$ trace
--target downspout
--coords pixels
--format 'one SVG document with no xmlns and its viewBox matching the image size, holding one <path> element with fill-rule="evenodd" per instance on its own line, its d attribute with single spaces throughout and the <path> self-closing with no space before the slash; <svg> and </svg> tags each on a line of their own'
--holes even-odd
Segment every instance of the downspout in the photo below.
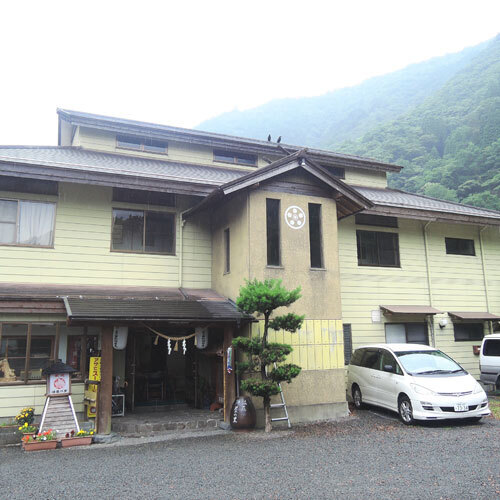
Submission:
<svg viewBox="0 0 500 500">
<path fill-rule="evenodd" d="M 484 255 L 484 248 L 482 236 L 482 232 L 488 227 L 484 225 L 479 231 L 479 239 L 481 258 L 483 278 L 485 293 L 487 312 L 490 312 L 489 294 L 487 280 L 486 271 L 486 267 Z M 492 321 L 488 321 L 490 333 L 491 335 L 493 332 L 493 328 Z"/>
<path fill-rule="evenodd" d="M 425 252 L 426 270 L 428 287 L 429 297 L 429 304 L 432 308 L 433 305 L 432 294 L 432 286 L 429 262 L 428 243 L 426 230 L 432 221 L 428 221 L 423 227 L 423 235 Z M 436 344 L 435 342 L 434 321 L 434 315 L 428 315 L 427 320 L 431 334 L 431 343 L 434 348 Z"/>
<path fill-rule="evenodd" d="M 179 229 L 179 236 L 180 240 L 179 245 L 179 265 L 178 274 L 179 288 L 182 288 L 183 284 L 183 232 L 184 226 L 186 221 L 183 218 L 183 216 L 189 209 L 180 212 Z"/>
</svg>

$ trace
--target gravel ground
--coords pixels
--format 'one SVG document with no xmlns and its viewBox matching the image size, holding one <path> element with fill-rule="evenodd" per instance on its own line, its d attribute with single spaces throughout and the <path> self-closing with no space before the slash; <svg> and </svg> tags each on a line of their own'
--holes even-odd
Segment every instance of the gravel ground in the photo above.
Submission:
<svg viewBox="0 0 500 500">
<path fill-rule="evenodd" d="M 77 448 L 25 453 L 16 448 L 0 448 L 0 499 L 127 498 L 224 499 L 279 498 L 412 499 L 500 499 L 500 421 L 488 417 L 478 424 L 436 423 L 405 427 L 391 413 L 373 409 L 360 412 L 340 422 L 297 427 L 290 431 L 276 431 L 267 437 L 263 432 L 241 433 L 221 432 L 176 440 L 144 442 L 133 440 L 128 446 L 122 441 L 120 446 L 96 445 L 83 449 Z"/>
</svg>

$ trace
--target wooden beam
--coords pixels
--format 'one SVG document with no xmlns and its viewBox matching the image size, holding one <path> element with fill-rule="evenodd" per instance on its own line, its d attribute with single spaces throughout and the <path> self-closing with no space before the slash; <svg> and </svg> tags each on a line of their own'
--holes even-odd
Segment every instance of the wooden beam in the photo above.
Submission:
<svg viewBox="0 0 500 500">
<path fill-rule="evenodd" d="M 112 340 L 113 326 L 102 326 L 101 333 L 101 380 L 98 401 L 98 432 L 101 434 L 110 434 L 111 430 L 112 389 L 113 359 L 113 347 Z"/>
<path fill-rule="evenodd" d="M 234 349 L 233 352 L 233 372 L 229 374 L 227 371 L 227 349 L 232 346 L 234 328 L 231 326 L 226 326 L 224 329 L 224 339 L 223 344 L 224 354 L 223 379 L 224 383 L 223 387 L 224 391 L 224 421 L 229 423 L 231 408 L 236 396 L 236 390 L 234 368 Z"/>
</svg>

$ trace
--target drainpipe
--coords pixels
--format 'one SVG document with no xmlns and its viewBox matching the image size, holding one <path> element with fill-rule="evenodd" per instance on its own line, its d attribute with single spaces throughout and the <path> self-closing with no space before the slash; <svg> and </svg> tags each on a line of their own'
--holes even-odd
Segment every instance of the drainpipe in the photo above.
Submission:
<svg viewBox="0 0 500 500">
<path fill-rule="evenodd" d="M 423 227 L 423 235 L 425 252 L 426 270 L 428 287 L 429 295 L 429 304 L 432 308 L 433 305 L 432 294 L 432 287 L 430 271 L 429 260 L 427 234 L 426 230 L 432 221 L 428 221 Z M 435 340 L 434 323 L 434 316 L 429 315 L 427 319 L 431 334 L 431 344 L 434 348 L 436 344 Z"/>
<path fill-rule="evenodd" d="M 186 221 L 183 218 L 183 216 L 189 209 L 180 212 L 179 225 L 179 236 L 180 240 L 179 245 L 179 265 L 178 274 L 179 288 L 182 288 L 183 284 L 183 232 L 184 226 Z"/>
<path fill-rule="evenodd" d="M 490 312 L 489 294 L 487 281 L 486 268 L 485 260 L 484 255 L 484 248 L 482 236 L 482 232 L 488 227 L 484 225 L 479 231 L 479 239 L 481 258 L 483 278 L 485 293 L 487 312 Z M 492 321 L 488 321 L 490 333 L 491 335 L 493 332 L 493 328 Z"/>
</svg>

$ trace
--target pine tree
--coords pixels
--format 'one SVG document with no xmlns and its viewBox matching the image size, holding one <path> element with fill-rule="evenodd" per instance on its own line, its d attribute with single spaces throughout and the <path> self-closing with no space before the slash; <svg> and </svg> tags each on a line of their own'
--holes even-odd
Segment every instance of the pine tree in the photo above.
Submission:
<svg viewBox="0 0 500 500">
<path fill-rule="evenodd" d="M 246 373 L 256 374 L 260 371 L 260 378 L 253 376 L 241 381 L 241 388 L 253 395 L 263 398 L 265 421 L 265 431 L 270 432 L 272 428 L 270 411 L 271 397 L 280 393 L 279 382 L 289 382 L 300 374 L 301 368 L 294 364 L 282 363 L 293 350 L 290 345 L 268 342 L 269 329 L 276 330 L 284 330 L 294 334 L 301 326 L 305 317 L 292 313 L 270 318 L 276 309 L 289 306 L 301 297 L 300 287 L 290 291 L 283 287 L 281 280 L 270 279 L 263 282 L 256 280 L 246 281 L 246 285 L 240 288 L 240 294 L 237 300 L 238 307 L 248 314 L 256 314 L 264 319 L 264 330 L 262 336 L 258 338 L 237 337 L 233 341 L 233 345 L 247 354 L 247 359 L 237 363 L 236 367 L 239 375 Z"/>
</svg>

